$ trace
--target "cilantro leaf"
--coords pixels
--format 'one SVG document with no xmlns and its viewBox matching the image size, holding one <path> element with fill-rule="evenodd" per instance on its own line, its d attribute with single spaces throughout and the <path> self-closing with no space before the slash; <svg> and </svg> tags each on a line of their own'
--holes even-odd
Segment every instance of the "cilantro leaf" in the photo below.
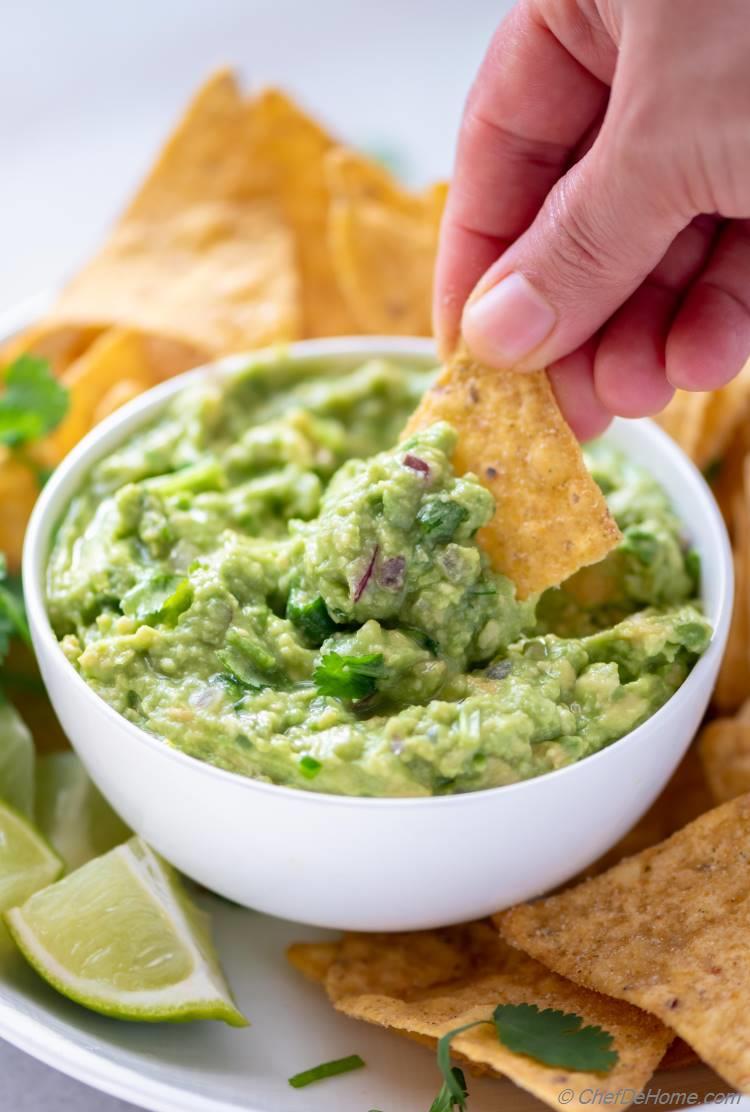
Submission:
<svg viewBox="0 0 750 1112">
<path fill-rule="evenodd" d="M 618 1061 L 618 1053 L 612 1049 L 613 1036 L 598 1026 L 584 1026 L 581 1016 L 548 1008 L 542 1011 L 534 1004 L 505 1004 L 494 1008 L 493 1019 L 499 1040 L 511 1051 L 529 1056 L 547 1065 L 574 1070 L 594 1072 L 609 1072 Z"/>
<path fill-rule="evenodd" d="M 11 638 L 18 635 L 29 647 L 31 642 L 20 583 L 12 583 L 8 580 L 6 559 L 0 552 L 0 661 L 7 654 Z"/>
<path fill-rule="evenodd" d="M 416 519 L 422 533 L 429 542 L 436 544 L 446 543 L 450 541 L 459 527 L 469 516 L 469 512 L 466 507 L 450 499 L 432 499 L 424 504 L 417 513 Z"/>
<path fill-rule="evenodd" d="M 69 402 L 69 392 L 52 374 L 47 360 L 30 354 L 23 354 L 7 367 L 3 377 L 5 389 L 0 398 L 0 443 L 16 448 L 37 439 L 52 431 L 65 417 Z"/>
<path fill-rule="evenodd" d="M 376 690 L 378 680 L 384 676 L 384 659 L 381 653 L 366 654 L 358 657 L 343 655 L 334 651 L 324 655 L 315 670 L 313 676 L 314 681 L 320 694 L 346 699 L 359 700 L 371 694 Z"/>
<path fill-rule="evenodd" d="M 173 626 L 180 614 L 189 608 L 192 602 L 192 588 L 189 579 L 166 573 L 157 573 L 140 581 L 123 596 L 120 603 L 120 610 L 126 615 L 146 624 L 152 625 L 162 621 Z"/>
<path fill-rule="evenodd" d="M 430 1107 L 430 1112 L 453 1112 L 453 1110 L 461 1107 L 457 1102 L 447 1082 L 444 1082 L 437 1096 Z M 468 1091 L 463 1071 L 457 1067 L 452 1067 L 450 1072 L 455 1085 L 463 1094 L 464 1102 L 468 1095 Z"/>
<path fill-rule="evenodd" d="M 439 1039 L 437 1047 L 437 1063 L 444 1080 L 443 1088 L 430 1112 L 465 1112 L 467 1091 L 459 1082 L 460 1071 L 451 1065 L 450 1057 L 451 1041 L 459 1034 L 486 1023 L 493 1023 L 499 1041 L 511 1051 L 528 1056 L 544 1064 L 574 1070 L 605 1073 L 611 1070 L 619 1059 L 618 1053 L 611 1049 L 613 1035 L 597 1026 L 584 1026 L 581 1016 L 552 1009 L 541 1010 L 534 1004 L 500 1004 L 495 1009 L 491 1019 L 474 1021 L 449 1031 Z"/>
</svg>

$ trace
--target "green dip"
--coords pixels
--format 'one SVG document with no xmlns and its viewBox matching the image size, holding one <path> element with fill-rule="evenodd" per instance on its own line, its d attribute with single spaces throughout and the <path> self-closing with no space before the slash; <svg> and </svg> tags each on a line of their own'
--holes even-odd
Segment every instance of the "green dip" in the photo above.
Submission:
<svg viewBox="0 0 750 1112">
<path fill-rule="evenodd" d="M 362 796 L 418 796 L 491 788 L 542 774 L 592 754 L 642 723 L 675 692 L 709 642 L 711 632 L 696 600 L 698 567 L 665 495 L 644 470 L 601 443 L 587 450 L 587 460 L 624 534 L 623 542 L 605 561 L 537 599 L 518 601 L 511 581 L 493 571 L 473 537 L 493 513 L 492 497 L 471 474 L 457 478 L 450 463 L 456 434 L 440 423 L 397 445 L 397 436 L 432 374 L 377 359 L 345 374 L 325 365 L 314 371 L 280 359 L 255 365 L 229 381 L 219 379 L 181 393 L 151 425 L 96 465 L 63 517 L 49 561 L 47 590 L 50 618 L 66 654 L 89 685 L 126 718 L 190 755 L 245 776 L 311 790 Z"/>
</svg>

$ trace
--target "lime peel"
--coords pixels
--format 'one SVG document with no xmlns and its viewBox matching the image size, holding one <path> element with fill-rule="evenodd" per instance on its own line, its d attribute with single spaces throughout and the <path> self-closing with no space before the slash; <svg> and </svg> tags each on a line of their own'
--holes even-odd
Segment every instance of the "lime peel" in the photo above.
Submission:
<svg viewBox="0 0 750 1112">
<path fill-rule="evenodd" d="M 176 872 L 140 839 L 135 837 L 28 899 L 24 905 L 6 912 L 4 918 L 16 944 L 33 968 L 51 985 L 68 998 L 92 1010 L 116 1018 L 151 1022 L 217 1019 L 238 1027 L 248 1023 L 236 1007 L 224 978 L 208 932 L 207 916 L 190 901 Z M 166 980 L 172 970 L 176 979 Z"/>
<path fill-rule="evenodd" d="M 21 901 L 26 900 L 36 891 L 49 885 L 61 875 L 64 869 L 64 863 L 38 830 L 31 824 L 25 816 L 7 803 L 0 801 L 0 912 Z"/>
</svg>

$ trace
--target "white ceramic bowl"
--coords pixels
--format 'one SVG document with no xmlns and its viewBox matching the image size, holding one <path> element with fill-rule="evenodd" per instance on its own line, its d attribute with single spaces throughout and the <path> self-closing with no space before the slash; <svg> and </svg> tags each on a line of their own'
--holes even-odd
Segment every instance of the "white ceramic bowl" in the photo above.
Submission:
<svg viewBox="0 0 750 1112">
<path fill-rule="evenodd" d="M 643 725 L 602 751 L 571 766 L 522 783 L 464 795 L 409 799 L 353 798 L 307 792 L 248 780 L 187 756 L 125 720 L 90 689 L 61 652 L 46 615 L 43 583 L 47 554 L 55 525 L 90 467 L 160 411 L 169 397 L 207 374 L 233 372 L 246 364 L 249 357 L 234 357 L 175 379 L 136 399 L 92 431 L 62 463 L 40 497 L 27 532 L 23 570 L 30 625 L 43 676 L 61 723 L 96 784 L 129 825 L 183 872 L 224 897 L 271 914 L 316 925 L 359 930 L 421 929 L 482 916 L 561 884 L 610 848 L 653 802 L 684 753 L 704 713 L 725 646 L 732 604 L 732 562 L 724 524 L 706 482 L 680 450 L 651 421 L 615 422 L 607 437 L 655 475 L 668 492 L 702 558 L 704 606 L 715 632 L 709 648 L 675 696 Z M 326 358 L 347 368 L 370 356 L 384 355 L 426 366 L 436 361 L 432 347 L 425 340 L 363 338 L 303 342 L 290 347 L 289 357 L 305 362 Z"/>
</svg>

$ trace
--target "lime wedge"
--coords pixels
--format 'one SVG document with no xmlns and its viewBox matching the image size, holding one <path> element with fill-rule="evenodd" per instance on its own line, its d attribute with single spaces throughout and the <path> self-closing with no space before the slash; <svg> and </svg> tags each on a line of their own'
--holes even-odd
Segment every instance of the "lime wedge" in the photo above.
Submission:
<svg viewBox="0 0 750 1112">
<path fill-rule="evenodd" d="M 71 751 L 46 755 L 39 758 L 36 767 L 36 793 L 35 816 L 40 830 L 63 859 L 70 872 L 129 838 L 132 832 L 112 809 L 91 780 L 77 755 Z"/>
<path fill-rule="evenodd" d="M 5 803 L 0 802 L 0 912 L 5 910 L 26 899 L 38 890 L 50 884 L 60 876 L 64 867 L 61 860 L 40 834 L 21 814 Z"/>
<path fill-rule="evenodd" d="M 220 1020 L 237 1027 L 248 1023 L 234 1004 L 209 935 L 208 917 L 190 901 L 176 872 L 136 836 L 123 845 L 90 862 L 6 913 L 5 920 L 16 943 L 34 969 L 63 995 L 91 1009 L 116 1018 L 147 1021 Z"/>
<path fill-rule="evenodd" d="M 34 748 L 31 734 L 15 708 L 0 695 L 0 798 L 25 815 L 32 816 L 34 791 Z"/>
</svg>

